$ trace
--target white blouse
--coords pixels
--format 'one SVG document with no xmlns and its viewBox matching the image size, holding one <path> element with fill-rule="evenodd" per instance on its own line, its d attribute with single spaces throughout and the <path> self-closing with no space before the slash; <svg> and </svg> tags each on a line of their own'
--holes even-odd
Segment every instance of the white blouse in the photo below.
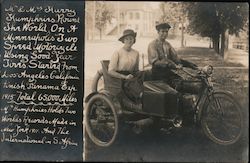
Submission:
<svg viewBox="0 0 250 163">
<path fill-rule="evenodd" d="M 109 66 L 109 70 L 120 71 L 130 71 L 128 72 L 138 71 L 139 69 L 139 52 L 133 49 L 132 49 L 129 51 L 128 51 L 123 48 L 120 49 L 115 51 L 111 58 Z"/>
</svg>

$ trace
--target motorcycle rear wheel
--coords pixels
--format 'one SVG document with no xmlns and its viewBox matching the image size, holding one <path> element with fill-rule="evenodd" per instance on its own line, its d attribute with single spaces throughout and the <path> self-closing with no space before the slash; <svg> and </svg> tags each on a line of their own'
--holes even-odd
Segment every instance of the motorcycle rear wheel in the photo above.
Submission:
<svg viewBox="0 0 250 163">
<path fill-rule="evenodd" d="M 209 97 L 208 102 L 203 111 L 202 112 L 201 121 L 201 125 L 203 130 L 207 137 L 213 141 L 214 142 L 221 145 L 231 145 L 235 143 L 241 138 L 243 127 L 243 120 L 241 107 L 233 97 L 232 95 L 226 92 L 215 92 Z"/>
</svg>

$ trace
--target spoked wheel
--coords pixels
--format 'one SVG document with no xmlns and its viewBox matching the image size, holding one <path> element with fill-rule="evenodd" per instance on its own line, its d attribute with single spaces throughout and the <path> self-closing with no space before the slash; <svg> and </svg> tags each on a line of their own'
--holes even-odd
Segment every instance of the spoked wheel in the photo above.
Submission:
<svg viewBox="0 0 250 163">
<path fill-rule="evenodd" d="M 85 111 L 86 117 L 86 128 L 90 138 L 96 145 L 106 147 L 111 145 L 115 140 L 117 136 L 118 130 L 118 119 L 117 114 L 113 105 L 110 99 L 104 95 L 100 94 L 95 94 L 89 101 L 86 106 L 86 113 Z"/>
<path fill-rule="evenodd" d="M 205 133 L 210 139 L 216 143 L 223 145 L 230 145 L 236 143 L 240 138 L 242 134 L 243 126 L 243 119 L 240 106 L 234 99 L 231 95 L 225 92 L 217 92 L 210 96 L 209 99 L 208 103 L 205 107 L 202 113 L 201 121 L 201 125 Z"/>
</svg>

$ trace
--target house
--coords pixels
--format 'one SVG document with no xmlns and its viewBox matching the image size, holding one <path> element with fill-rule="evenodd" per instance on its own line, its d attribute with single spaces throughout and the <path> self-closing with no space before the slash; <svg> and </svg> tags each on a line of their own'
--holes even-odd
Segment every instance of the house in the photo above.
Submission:
<svg viewBox="0 0 250 163">
<path fill-rule="evenodd" d="M 230 38 L 230 48 L 239 49 L 247 51 L 249 50 L 249 39 L 248 32 L 243 30 L 243 31 L 240 32 L 238 36 L 234 35 L 231 35 Z"/>
<path fill-rule="evenodd" d="M 116 9 L 115 14 L 115 20 L 116 18 L 115 24 L 112 29 L 111 29 L 105 34 L 110 35 L 114 35 L 121 34 L 124 29 L 132 29 L 136 31 L 139 37 L 140 36 L 152 36 L 155 30 L 155 24 L 158 19 L 157 13 L 156 9 L 152 9 L 150 2 L 130 2 L 118 1 L 113 3 Z"/>
</svg>

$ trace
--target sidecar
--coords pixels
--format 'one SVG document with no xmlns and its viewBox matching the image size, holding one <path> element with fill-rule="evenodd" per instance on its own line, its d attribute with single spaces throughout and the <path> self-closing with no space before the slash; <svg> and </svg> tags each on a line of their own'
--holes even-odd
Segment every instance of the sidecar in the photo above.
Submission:
<svg viewBox="0 0 250 163">
<path fill-rule="evenodd" d="M 146 119 L 147 117 L 170 118 L 177 117 L 178 109 L 178 98 L 169 92 L 168 86 L 162 81 L 151 81 L 151 72 L 148 70 L 143 72 L 143 88 L 139 98 L 135 101 L 129 97 L 127 88 L 124 87 L 124 80 L 115 78 L 108 74 L 108 69 L 109 61 L 105 61 L 101 61 L 102 66 L 102 70 L 101 74 L 104 80 L 104 89 L 98 91 L 94 91 L 89 95 L 85 99 L 86 104 L 85 113 L 86 126 L 87 132 L 94 143 L 100 146 L 108 146 L 112 144 L 116 138 L 117 134 L 118 134 L 120 125 L 125 121 L 137 121 L 141 119 Z"/>
</svg>

